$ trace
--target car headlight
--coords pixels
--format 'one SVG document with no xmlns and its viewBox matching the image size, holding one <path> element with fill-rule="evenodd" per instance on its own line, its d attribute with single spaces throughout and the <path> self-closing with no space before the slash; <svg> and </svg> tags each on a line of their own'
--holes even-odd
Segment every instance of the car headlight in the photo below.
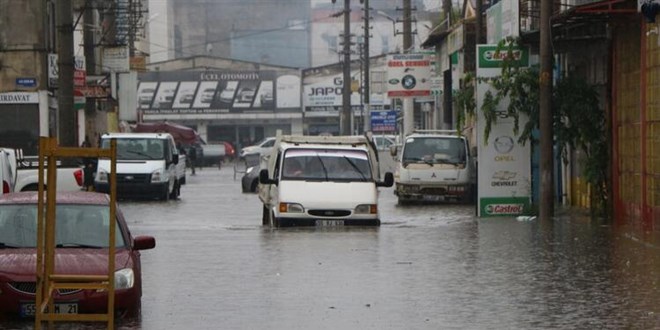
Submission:
<svg viewBox="0 0 660 330">
<path fill-rule="evenodd" d="M 98 182 L 108 182 L 108 174 L 107 172 L 103 170 L 99 170 L 98 172 L 97 179 Z"/>
<path fill-rule="evenodd" d="M 252 166 L 254 167 L 250 167 L 246 170 L 246 174 L 250 174 L 254 169 L 256 167 Z"/>
<path fill-rule="evenodd" d="M 135 278 L 133 270 L 129 268 L 119 270 L 114 273 L 114 281 L 115 289 L 129 289 L 133 287 Z"/>
<path fill-rule="evenodd" d="M 301 204 L 293 203 L 280 203 L 279 205 L 279 209 L 280 213 L 304 213 L 304 209 L 302 205 Z"/>
<path fill-rule="evenodd" d="M 154 183 L 158 183 L 162 181 L 163 181 L 164 177 L 161 169 L 159 169 L 152 172 L 151 177 L 151 182 Z"/>
<path fill-rule="evenodd" d="M 360 204 L 362 205 L 358 205 L 355 209 L 355 214 L 377 214 L 377 205 L 375 204 Z"/>
</svg>

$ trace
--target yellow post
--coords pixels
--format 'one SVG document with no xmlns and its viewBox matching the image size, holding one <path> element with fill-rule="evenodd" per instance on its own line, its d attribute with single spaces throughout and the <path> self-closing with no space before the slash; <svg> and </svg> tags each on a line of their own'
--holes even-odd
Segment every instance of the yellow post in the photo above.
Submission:
<svg viewBox="0 0 660 330">
<path fill-rule="evenodd" d="M 35 329 L 41 329 L 42 322 L 47 320 L 50 329 L 55 321 L 106 321 L 108 329 L 114 329 L 114 277 L 116 248 L 115 244 L 116 230 L 116 140 L 112 140 L 110 149 L 58 147 L 56 138 L 40 138 L 39 165 L 38 207 L 36 275 L 37 279 L 37 288 L 35 306 Z M 109 226 L 108 271 L 107 275 L 78 275 L 54 274 L 56 244 L 55 240 L 56 218 L 56 194 L 57 172 L 56 164 L 59 157 L 101 157 L 110 158 L 111 162 L 109 215 L 111 222 Z M 108 295 L 108 310 L 106 314 L 56 314 L 53 295 L 56 289 L 88 289 L 105 290 Z M 44 200 L 44 163 L 47 163 L 47 178 L 46 195 Z"/>
</svg>

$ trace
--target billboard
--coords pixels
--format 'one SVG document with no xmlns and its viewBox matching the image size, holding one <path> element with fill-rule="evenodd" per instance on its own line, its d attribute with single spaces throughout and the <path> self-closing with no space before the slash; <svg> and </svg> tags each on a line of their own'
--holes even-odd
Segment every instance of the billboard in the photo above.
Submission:
<svg viewBox="0 0 660 330">
<path fill-rule="evenodd" d="M 502 100 L 496 109 L 497 119 L 492 125 L 488 141 L 484 141 L 485 119 L 482 111 L 477 111 L 477 140 L 479 164 L 478 169 L 478 216 L 482 217 L 493 216 L 510 216 L 524 214 L 529 210 L 531 197 L 531 150 L 530 143 L 522 145 L 517 142 L 518 138 L 513 134 L 514 118 L 508 116 L 507 112 L 508 100 Z M 497 52 L 497 45 L 477 45 L 477 77 L 482 78 L 496 77 L 501 74 L 502 53 Z M 477 109 L 481 109 L 486 92 L 493 89 L 488 82 L 478 80 L 477 87 Z M 528 66 L 529 50 L 524 47 L 513 52 L 521 66 Z M 520 127 L 524 127 L 528 119 L 521 114 L 519 120 Z"/>
<path fill-rule="evenodd" d="M 225 71 L 171 71 L 169 72 L 147 72 L 139 74 L 138 97 L 138 106 L 144 114 L 212 114 L 233 113 L 300 112 L 300 77 L 296 75 L 284 74 L 272 71 L 237 72 Z"/>
<path fill-rule="evenodd" d="M 401 54 L 389 55 L 387 61 L 387 96 L 393 98 L 402 98 L 430 96 L 432 87 L 431 79 L 435 64 L 435 55 L 430 54 Z"/>
</svg>

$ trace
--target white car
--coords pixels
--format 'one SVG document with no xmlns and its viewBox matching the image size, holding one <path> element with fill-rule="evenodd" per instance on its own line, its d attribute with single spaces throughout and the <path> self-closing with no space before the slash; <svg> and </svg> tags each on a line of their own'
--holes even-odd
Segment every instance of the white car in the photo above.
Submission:
<svg viewBox="0 0 660 330">
<path fill-rule="evenodd" d="M 276 142 L 276 137 L 269 137 L 262 140 L 251 146 L 243 147 L 238 157 L 244 158 L 247 155 L 257 154 L 262 155 L 269 154 Z"/>
</svg>

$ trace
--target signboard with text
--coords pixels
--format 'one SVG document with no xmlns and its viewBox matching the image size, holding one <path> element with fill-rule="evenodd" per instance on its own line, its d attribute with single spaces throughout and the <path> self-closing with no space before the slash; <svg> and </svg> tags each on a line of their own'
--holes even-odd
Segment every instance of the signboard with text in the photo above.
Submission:
<svg viewBox="0 0 660 330">
<path fill-rule="evenodd" d="M 529 210 L 531 197 L 531 150 L 529 142 L 524 145 L 518 143 L 518 137 L 514 135 L 514 118 L 508 116 L 507 112 L 508 100 L 502 100 L 496 109 L 496 120 L 492 124 L 489 137 L 486 141 L 483 134 L 486 124 L 482 111 L 478 110 L 477 122 L 478 172 L 478 216 L 482 217 L 495 216 L 513 216 L 523 214 Z M 504 55 L 497 51 L 497 45 L 477 45 L 477 78 L 489 78 L 499 76 Z M 479 79 L 477 85 L 477 109 L 481 109 L 485 95 L 489 91 L 494 92 L 492 87 L 487 81 Z M 528 49 L 522 48 L 514 52 L 519 64 L 525 66 L 529 66 L 529 59 Z M 520 128 L 525 125 L 528 119 L 521 114 L 519 120 Z"/>
<path fill-rule="evenodd" d="M 432 72 L 434 69 L 435 59 L 434 54 L 402 54 L 388 55 L 387 60 L 387 96 L 391 98 L 402 98 L 428 96 L 431 95 L 432 84 L 431 83 Z"/>
<path fill-rule="evenodd" d="M 371 111 L 371 128 L 373 132 L 396 132 L 396 122 L 397 116 L 396 111 L 392 110 L 387 111 Z"/>
</svg>

